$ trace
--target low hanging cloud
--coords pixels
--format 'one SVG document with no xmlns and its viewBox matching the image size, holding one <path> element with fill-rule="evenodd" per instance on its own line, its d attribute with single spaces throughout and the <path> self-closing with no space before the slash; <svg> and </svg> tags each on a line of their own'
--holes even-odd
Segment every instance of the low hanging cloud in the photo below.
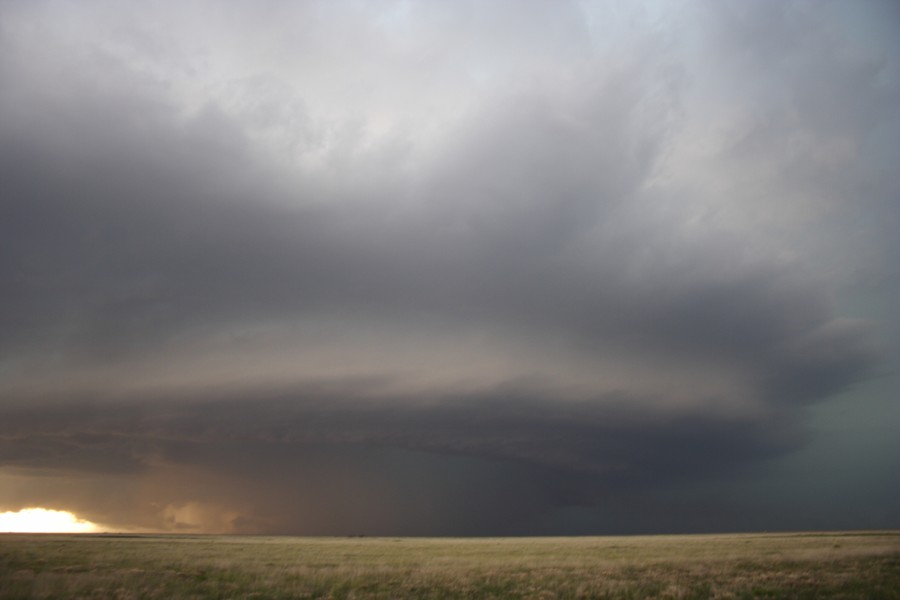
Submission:
<svg viewBox="0 0 900 600">
<path fill-rule="evenodd" d="M 58 8 L 9 6 L 0 39 L 0 155 L 3 202 L 0 262 L 0 462 L 11 484 L 0 502 L 76 504 L 94 520 L 119 526 L 198 531 L 469 533 L 553 532 L 552 512 L 723 477 L 803 446 L 806 409 L 872 375 L 881 355 L 869 323 L 840 316 L 831 297 L 832 284 L 770 229 L 720 217 L 741 214 L 744 190 L 736 190 L 735 210 L 698 222 L 725 183 L 686 177 L 695 107 L 686 69 L 660 32 L 604 38 L 578 6 L 560 6 L 549 32 L 538 26 L 539 47 L 526 42 L 526 33 L 547 19 L 537 7 L 446 8 L 398 5 L 373 20 L 372 9 L 297 7 L 282 36 L 260 41 L 272 23 L 245 6 L 232 9 L 254 16 L 238 39 L 233 21 L 217 17 L 197 40 L 188 35 L 207 9 L 139 9 L 172 27 L 170 40 L 123 9 L 77 17 L 66 27 L 47 19 Z M 818 185 L 798 170 L 766 179 L 766 192 L 813 193 Z M 353 35 L 359 50 L 307 32 L 314 31 Z M 793 136 L 760 127 L 767 149 Z M 25 33 L 38 23 L 45 29 L 39 43 Z M 882 95 L 875 73 L 861 83 Z M 838 102 L 833 109 L 847 115 L 859 107 Z M 842 66 L 823 60 L 823 78 Z M 503 20 L 503 30 L 470 26 Z M 123 491 L 100 501 L 110 485 Z M 819 131 L 804 121 L 796 131 Z"/>
</svg>

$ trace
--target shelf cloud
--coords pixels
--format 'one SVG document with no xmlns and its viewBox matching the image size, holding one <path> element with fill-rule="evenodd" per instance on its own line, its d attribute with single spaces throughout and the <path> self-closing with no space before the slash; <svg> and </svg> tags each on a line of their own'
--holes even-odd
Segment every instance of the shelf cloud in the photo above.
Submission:
<svg viewBox="0 0 900 600">
<path fill-rule="evenodd" d="M 0 510 L 42 504 L 126 529 L 263 533 L 494 534 L 707 530 L 808 522 L 779 520 L 777 496 L 762 521 L 747 520 L 733 494 L 742 481 L 816 443 L 815 409 L 890 375 L 897 316 L 854 307 L 888 303 L 896 294 L 897 159 L 900 122 L 896 31 L 898 15 L 890 4 L 814 7 L 801 3 L 690 2 L 682 6 L 615 7 L 604 3 L 223 3 L 153 4 L 12 2 L 0 7 L 0 471 Z M 842 526 L 827 509 L 817 527 Z M 879 526 L 898 523 L 889 509 Z"/>
</svg>

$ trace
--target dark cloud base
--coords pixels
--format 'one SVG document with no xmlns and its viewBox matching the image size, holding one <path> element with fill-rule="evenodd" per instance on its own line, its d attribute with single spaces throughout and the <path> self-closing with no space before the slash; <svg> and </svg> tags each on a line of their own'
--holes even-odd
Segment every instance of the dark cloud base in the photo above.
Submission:
<svg viewBox="0 0 900 600">
<path fill-rule="evenodd" d="M 108 404 L 72 401 L 4 411 L 0 433 L 0 461 L 25 473 L 89 474 L 107 486 L 122 478 L 148 481 L 139 505 L 127 504 L 121 514 L 105 513 L 102 518 L 124 524 L 137 520 L 146 527 L 211 528 L 222 531 L 321 534 L 379 533 L 466 535 L 552 533 L 557 518 L 560 528 L 580 523 L 594 532 L 651 531 L 650 519 L 642 528 L 635 514 L 664 510 L 652 497 L 664 498 L 704 481 L 734 477 L 754 463 L 794 450 L 803 442 L 802 424 L 796 411 L 783 411 L 760 418 L 715 418 L 702 411 L 665 415 L 635 407 L 636 400 L 622 396 L 562 402 L 557 398 L 519 387 L 453 397 L 409 398 L 366 396 L 361 387 L 316 386 L 308 390 L 245 391 L 228 398 L 202 398 L 200 394 L 162 400 L 136 399 Z M 194 506 L 187 522 L 160 521 L 160 507 Z M 702 510 L 685 522 L 702 522 Z M 598 507 L 607 507 L 606 518 L 598 518 Z"/>
</svg>

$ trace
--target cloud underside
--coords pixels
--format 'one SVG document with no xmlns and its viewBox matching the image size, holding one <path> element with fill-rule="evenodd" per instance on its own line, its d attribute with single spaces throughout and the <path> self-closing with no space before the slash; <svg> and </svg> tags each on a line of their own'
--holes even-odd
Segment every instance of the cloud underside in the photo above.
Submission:
<svg viewBox="0 0 900 600">
<path fill-rule="evenodd" d="M 723 223 L 728 200 L 709 213 L 709 195 L 748 192 L 719 183 L 702 188 L 702 202 L 674 171 L 694 150 L 684 141 L 691 100 L 682 77 L 651 35 L 614 60 L 563 61 L 584 51 L 577 36 L 546 49 L 556 68 L 525 67 L 488 44 L 487 76 L 463 55 L 457 65 L 431 58 L 458 95 L 409 85 L 409 103 L 370 92 L 340 96 L 321 79 L 304 86 L 282 74 L 197 83 L 174 71 L 164 50 L 122 49 L 114 37 L 90 51 L 66 38 L 48 37 L 39 53 L 15 26 L 28 18 L 16 13 L 0 38 L 0 171 L 3 200 L 0 219 L 0 464 L 16 477 L 45 477 L 32 496 L 52 498 L 66 476 L 82 477 L 85 501 L 116 480 L 129 492 L 107 501 L 106 521 L 193 530 L 330 532 L 339 527 L 414 532 L 475 532 L 488 521 L 509 532 L 545 508 L 589 505 L 617 490 L 622 494 L 726 475 L 803 445 L 805 409 L 870 375 L 878 357 L 868 326 L 836 314 L 828 283 L 790 254 L 790 240 L 763 226 Z M 393 83 L 439 80 L 396 48 L 398 65 L 376 67 Z M 803 194 L 795 166 L 766 180 L 764 191 Z M 740 143 L 700 170 L 759 159 Z M 808 157 L 809 197 L 818 192 L 818 174 L 840 157 Z M 335 68 L 364 58 L 334 58 L 321 38 L 307 51 Z M 759 136 L 783 135 L 761 125 Z"/>
</svg>

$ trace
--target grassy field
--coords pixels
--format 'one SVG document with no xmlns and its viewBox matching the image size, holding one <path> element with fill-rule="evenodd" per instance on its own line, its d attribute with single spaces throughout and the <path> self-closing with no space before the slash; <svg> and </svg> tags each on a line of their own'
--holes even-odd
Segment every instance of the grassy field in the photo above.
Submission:
<svg viewBox="0 0 900 600">
<path fill-rule="evenodd" d="M 305 538 L 283 537 L 59 535 L 0 534 L 0 598 L 464 598 L 900 598 L 900 532 L 812 533 L 741 535 L 549 538 L 426 539 L 422 538 Z"/>
</svg>

